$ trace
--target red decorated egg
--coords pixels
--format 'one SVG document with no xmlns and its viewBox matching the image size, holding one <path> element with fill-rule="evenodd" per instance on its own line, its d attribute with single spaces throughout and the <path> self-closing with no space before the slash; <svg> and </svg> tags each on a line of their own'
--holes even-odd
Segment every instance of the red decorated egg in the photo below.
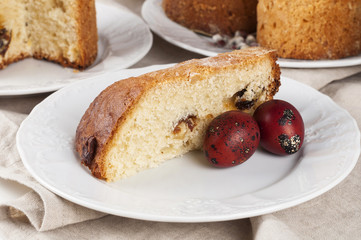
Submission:
<svg viewBox="0 0 361 240">
<path fill-rule="evenodd" d="M 282 100 L 271 100 L 260 105 L 255 111 L 253 116 L 259 125 L 261 137 L 260 144 L 266 150 L 279 155 L 286 155 L 295 153 L 301 148 L 304 138 L 304 122 L 298 110 L 294 106 L 287 102 Z"/>
<path fill-rule="evenodd" d="M 238 165 L 244 162 L 252 156 L 258 147 L 260 139 L 260 134 L 258 124 L 251 115 L 237 110 L 236 110 L 223 113 L 212 120 L 206 131 L 205 141 L 204 142 L 203 147 L 206 157 L 210 163 L 216 167 L 229 167 Z"/>
</svg>

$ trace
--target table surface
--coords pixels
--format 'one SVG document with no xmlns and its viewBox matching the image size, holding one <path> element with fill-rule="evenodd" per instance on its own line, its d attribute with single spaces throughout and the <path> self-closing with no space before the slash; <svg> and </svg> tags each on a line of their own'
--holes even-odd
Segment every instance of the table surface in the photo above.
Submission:
<svg viewBox="0 0 361 240">
<path fill-rule="evenodd" d="M 152 65 L 174 63 L 180 62 L 194 58 L 202 58 L 204 56 L 182 49 L 171 44 L 154 34 L 153 35 L 153 43 L 152 47 L 146 56 L 141 60 L 129 68 L 138 68 Z M 15 112 L 22 114 L 29 114 L 33 108 L 35 106 L 51 93 L 46 93 L 37 95 L 0 98 L 0 109 L 3 110 Z M 6 201 L 18 198 L 19 197 L 30 191 L 30 189 L 22 185 L 12 181 L 8 181 L 0 178 L 0 203 Z M 141 7 L 144 0 L 115 0 L 128 8 L 136 14 L 140 16 Z M 287 72 L 291 75 L 298 70 L 294 69 L 291 69 Z M 347 230 L 347 228 L 340 227 L 341 230 Z M 357 214 L 361 217 L 360 212 L 354 214 Z M 359 78 L 361 81 L 361 75 L 359 74 Z M 357 232 L 354 228 L 352 231 Z M 319 74 L 317 71 L 315 75 Z M 361 65 L 360 67 L 360 73 L 361 71 Z M 267 239 L 266 237 L 261 239 Z M 360 223 L 359 226 L 361 228 Z"/>
</svg>

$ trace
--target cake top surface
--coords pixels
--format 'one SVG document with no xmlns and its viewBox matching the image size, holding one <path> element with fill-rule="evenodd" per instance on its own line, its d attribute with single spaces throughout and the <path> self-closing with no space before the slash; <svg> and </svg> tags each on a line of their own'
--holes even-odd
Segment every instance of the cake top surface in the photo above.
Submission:
<svg viewBox="0 0 361 240">
<path fill-rule="evenodd" d="M 221 67 L 231 65 L 237 62 L 243 61 L 247 59 L 255 58 L 268 53 L 273 52 L 273 50 L 271 50 L 259 47 L 251 47 L 253 48 L 249 48 L 240 50 L 236 50 L 229 52 L 219 54 L 213 57 L 209 57 L 200 59 L 194 59 L 177 64 L 175 67 L 184 65 L 193 64 L 200 66 Z M 246 64 L 246 61 L 242 63 Z"/>
<path fill-rule="evenodd" d="M 257 59 L 261 56 L 265 56 L 269 53 L 274 53 L 276 51 L 260 47 L 250 47 L 250 48 L 239 50 L 235 50 L 231 52 L 222 53 L 215 56 L 199 59 L 194 59 L 179 63 L 172 67 L 167 69 L 161 70 L 145 74 L 151 77 L 156 77 L 161 81 L 160 75 L 165 78 L 169 78 L 168 75 L 172 74 L 172 77 L 183 77 L 185 74 L 191 77 L 198 74 L 198 70 L 203 69 L 210 67 L 214 69 L 219 69 L 231 66 L 237 66 L 241 65 L 245 66 L 251 62 L 255 61 Z M 157 81 L 156 79 L 153 80 Z"/>
</svg>

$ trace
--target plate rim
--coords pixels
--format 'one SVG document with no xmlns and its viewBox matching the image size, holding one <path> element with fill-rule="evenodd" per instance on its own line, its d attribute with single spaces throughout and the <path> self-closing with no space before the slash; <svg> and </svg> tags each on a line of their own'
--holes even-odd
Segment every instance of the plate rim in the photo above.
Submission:
<svg viewBox="0 0 361 240">
<path fill-rule="evenodd" d="M 348 67 L 361 65 L 361 52 L 359 55 L 347 57 L 340 59 L 333 60 L 329 59 L 315 60 L 307 60 L 295 59 L 279 58 L 278 64 L 282 67 L 287 68 L 303 68 L 307 69 L 328 68 Z M 162 1 L 160 0 L 145 0 L 142 6 L 141 13 L 143 18 L 146 22 L 152 31 L 156 33 L 156 34 L 170 43 L 177 46 L 189 51 L 207 56 L 214 56 L 218 54 L 218 53 L 205 49 L 198 48 L 178 40 L 173 38 L 166 35 L 156 27 L 149 20 L 147 17 L 147 13 L 152 13 L 148 9 L 149 5 L 154 6 L 152 5 Z M 199 36 L 192 31 L 182 26 L 177 23 L 172 21 L 175 25 L 176 24 L 178 29 L 183 29 L 183 31 L 192 32 L 195 36 Z"/>
<path fill-rule="evenodd" d="M 209 216 L 193 216 L 191 218 L 176 216 L 161 216 L 147 213 L 131 212 L 124 209 L 117 209 L 115 210 L 108 206 L 101 206 L 98 204 L 74 197 L 50 184 L 40 177 L 34 170 L 27 160 L 26 154 L 20 144 L 20 140 L 24 127 L 32 116 L 40 108 L 49 101 L 51 101 L 75 85 L 82 85 L 82 82 L 76 82 L 52 94 L 36 106 L 26 119 L 22 122 L 16 135 L 16 145 L 20 156 L 25 167 L 29 172 L 31 176 L 35 178 L 38 182 L 52 192 L 68 200 L 84 207 L 110 214 L 142 220 L 148 220 L 162 222 L 205 222 L 224 221 L 256 216 L 286 209 L 305 202 L 323 194 L 333 188 L 347 177 L 355 166 L 358 160 L 360 153 L 360 144 L 354 145 L 358 148 L 353 153 L 352 164 L 349 164 L 347 169 L 331 183 L 321 189 L 316 189 L 306 195 L 281 204 L 281 206 L 276 207 L 272 205 L 254 211 L 251 213 L 242 214 L 238 212 L 234 214 L 222 215 L 215 215 L 210 218 Z M 323 94 L 309 86 L 287 77 L 281 77 L 284 79 L 289 80 L 307 87 L 310 91 L 314 91 L 327 98 L 327 101 L 340 111 L 347 115 L 353 125 L 357 130 L 356 137 L 360 143 L 360 132 L 356 120 L 352 117 L 348 111 L 341 107 L 328 96 Z M 134 69 L 126 69 L 119 71 L 135 71 L 141 69 L 151 70 L 154 67 L 166 67 L 174 65 L 172 64 L 167 64 L 165 65 L 155 65 L 147 67 Z"/>
<path fill-rule="evenodd" d="M 121 68 L 117 67 L 106 71 L 115 71 L 128 68 L 135 64 L 144 58 L 150 50 L 153 44 L 153 35 L 149 27 L 146 23 L 143 18 L 134 13 L 130 10 L 124 6 L 114 0 L 97 0 L 95 4 L 98 5 L 110 6 L 130 16 L 135 19 L 140 23 L 141 23 L 147 33 L 147 37 L 148 41 L 144 44 L 143 48 L 143 52 L 135 57 L 131 57 L 131 61 L 123 64 Z M 85 80 L 94 76 L 100 75 L 104 73 L 104 70 L 99 72 L 93 73 L 86 72 L 86 68 L 85 71 L 79 71 L 79 76 L 72 78 L 72 82 L 60 83 L 59 81 L 51 86 L 47 86 L 35 87 L 30 89 L 25 87 L 22 89 L 12 89 L 8 90 L 0 89 L 0 98 L 7 97 L 26 96 L 30 95 L 34 95 L 46 93 L 53 92 L 73 83 L 74 81 L 78 81 Z M 36 59 L 29 58 L 23 60 L 43 61 Z M 89 70 L 93 67 L 97 65 L 93 66 L 89 66 Z M 98 29 L 98 35 L 99 33 L 99 27 Z M 51 64 L 56 64 L 55 62 Z M 63 69 L 68 69 L 67 67 Z M 66 78 L 62 80 L 69 79 Z M 103 62 L 99 62 L 99 64 Z M 77 71 L 76 69 L 73 70 Z"/>
</svg>

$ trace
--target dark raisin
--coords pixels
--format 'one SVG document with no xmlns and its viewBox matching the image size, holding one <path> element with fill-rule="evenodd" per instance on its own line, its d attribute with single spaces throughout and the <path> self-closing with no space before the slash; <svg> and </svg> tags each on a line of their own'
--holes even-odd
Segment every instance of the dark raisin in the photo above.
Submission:
<svg viewBox="0 0 361 240">
<path fill-rule="evenodd" d="M 233 101 L 237 109 L 242 110 L 246 110 L 252 108 L 255 102 L 255 100 L 248 100 L 244 98 L 242 98 L 245 93 L 248 90 L 245 88 L 240 91 L 236 92 L 233 96 Z"/>
<path fill-rule="evenodd" d="M 0 55 L 4 56 L 6 52 L 7 51 L 11 41 L 11 36 L 12 38 L 11 30 L 10 32 L 5 28 L 0 28 Z"/>
<path fill-rule="evenodd" d="M 81 156 L 85 165 L 90 167 L 95 156 L 97 147 L 97 141 L 95 137 L 94 136 L 90 136 L 92 137 L 89 137 L 85 143 L 85 144 L 82 149 L 82 156 Z"/>
<path fill-rule="evenodd" d="M 196 125 L 196 121 L 195 123 L 196 117 L 192 115 L 193 116 L 189 116 L 184 120 L 191 132 L 192 130 L 193 132 L 193 130 Z"/>
<path fill-rule="evenodd" d="M 182 123 L 186 124 L 186 125 L 190 131 L 193 131 L 194 127 L 197 125 L 196 121 L 197 117 L 193 115 L 188 115 L 190 116 L 185 117 L 178 121 L 177 125 L 176 126 L 173 130 L 173 134 L 177 134 L 181 132 L 181 125 Z"/>
<path fill-rule="evenodd" d="M 242 101 L 237 101 L 235 104 L 236 108 L 240 110 L 246 110 L 252 108 L 254 105 L 255 101 L 253 100 L 247 101 L 249 100 L 246 100 Z"/>
<path fill-rule="evenodd" d="M 234 96 L 236 99 L 239 98 L 241 98 L 247 90 L 248 89 L 242 89 L 242 90 L 235 93 Z"/>
</svg>

